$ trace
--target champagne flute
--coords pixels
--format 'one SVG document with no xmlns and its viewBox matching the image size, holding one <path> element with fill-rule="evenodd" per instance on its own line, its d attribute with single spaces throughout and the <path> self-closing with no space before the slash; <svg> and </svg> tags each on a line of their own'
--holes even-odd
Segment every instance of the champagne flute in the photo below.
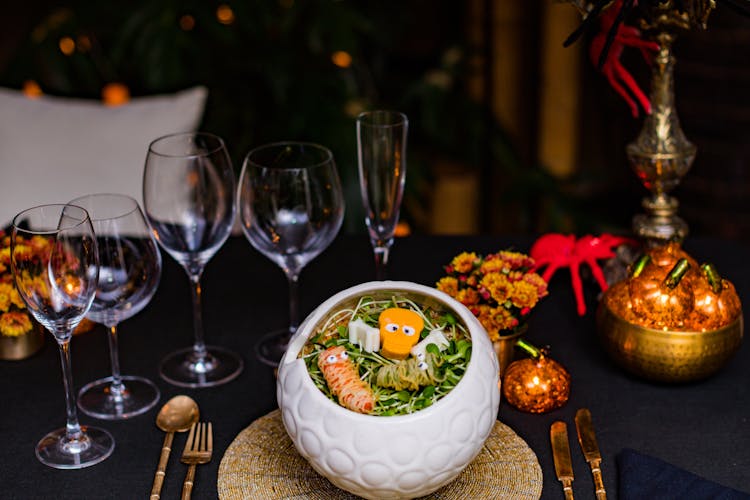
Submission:
<svg viewBox="0 0 750 500">
<path fill-rule="evenodd" d="M 385 279 L 390 249 L 393 243 L 395 229 L 398 222 L 406 174 L 406 153 L 408 122 L 406 115 L 397 111 L 377 110 L 360 113 L 356 120 L 360 188 L 366 214 L 366 223 L 370 239 L 374 250 L 376 279 L 380 280 Z"/>
<path fill-rule="evenodd" d="M 28 308 L 37 320 L 51 332 L 57 342 L 60 352 L 66 403 L 66 427 L 48 433 L 36 446 L 36 456 L 44 464 L 59 469 L 77 469 L 93 465 L 107 458 L 114 450 L 114 440 L 108 432 L 98 428 L 80 425 L 77 417 L 71 367 L 70 344 L 73 330 L 87 313 L 95 294 L 98 278 L 97 244 L 89 215 L 83 208 L 71 205 L 42 205 L 21 212 L 13 219 L 11 233 L 11 268 L 17 290 Z"/>
<path fill-rule="evenodd" d="M 249 152 L 244 162 L 238 189 L 238 201 L 243 231 L 252 246 L 281 267 L 288 279 L 290 320 L 288 328 L 265 334 L 256 346 L 256 354 L 261 361 L 272 366 L 277 366 L 286 349 L 289 340 L 299 324 L 298 280 L 302 268 L 325 249 L 337 235 L 343 220 L 344 204 L 341 185 L 332 154 L 328 149 L 316 144 L 301 142 L 281 142 L 261 146 Z"/>
<path fill-rule="evenodd" d="M 157 289 L 161 273 L 161 255 L 138 203 L 132 197 L 116 194 L 94 194 L 74 199 L 70 204 L 82 207 L 88 212 L 95 230 L 99 255 L 99 278 L 95 297 L 87 316 L 91 320 L 102 324 L 109 329 L 108 339 L 112 376 L 90 382 L 79 391 L 78 406 L 85 414 L 104 419 L 125 419 L 141 414 L 153 407 L 159 400 L 160 392 L 154 383 L 143 377 L 128 375 L 121 375 L 118 350 L 118 323 L 139 313 L 149 302 Z"/>
<path fill-rule="evenodd" d="M 194 342 L 192 347 L 177 351 L 167 356 L 160 365 L 160 375 L 168 382 L 181 387 L 209 387 L 229 382 L 238 376 L 243 368 L 243 360 L 236 354 L 221 347 L 205 345 L 201 309 L 201 276 L 207 263 L 224 243 L 230 234 L 235 214 L 234 198 L 235 180 L 231 161 L 222 139 L 212 134 L 198 132 L 168 135 L 155 140 L 149 145 L 144 172 L 143 195 L 146 215 L 158 242 L 185 270 L 192 285 Z"/>
</svg>

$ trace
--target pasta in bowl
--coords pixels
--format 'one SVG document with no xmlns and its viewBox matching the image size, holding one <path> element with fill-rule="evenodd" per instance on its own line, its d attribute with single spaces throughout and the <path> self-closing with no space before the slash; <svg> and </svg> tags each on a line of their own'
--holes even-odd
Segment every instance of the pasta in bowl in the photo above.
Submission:
<svg viewBox="0 0 750 500">
<path fill-rule="evenodd" d="M 438 290 L 409 282 L 370 282 L 347 289 L 331 297 L 308 316 L 291 340 L 288 349 L 279 366 L 277 396 L 285 427 L 297 449 L 316 471 L 344 490 L 366 498 L 411 498 L 429 494 L 455 478 L 480 451 L 495 422 L 500 398 L 497 359 L 486 333 L 474 315 L 460 303 Z"/>
</svg>

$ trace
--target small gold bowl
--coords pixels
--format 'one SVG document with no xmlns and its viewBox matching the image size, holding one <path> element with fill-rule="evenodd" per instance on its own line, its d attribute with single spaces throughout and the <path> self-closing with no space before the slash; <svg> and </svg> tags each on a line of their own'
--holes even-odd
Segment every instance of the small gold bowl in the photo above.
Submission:
<svg viewBox="0 0 750 500">
<path fill-rule="evenodd" d="M 743 335 L 743 318 L 741 313 L 733 322 L 721 328 L 704 332 L 659 330 L 644 327 L 627 321 L 610 310 L 603 299 L 598 307 L 596 319 L 598 333 L 604 348 L 616 363 L 631 373 L 650 380 L 673 383 L 688 382 L 703 379 L 713 374 L 723 367 L 739 348 Z"/>
</svg>

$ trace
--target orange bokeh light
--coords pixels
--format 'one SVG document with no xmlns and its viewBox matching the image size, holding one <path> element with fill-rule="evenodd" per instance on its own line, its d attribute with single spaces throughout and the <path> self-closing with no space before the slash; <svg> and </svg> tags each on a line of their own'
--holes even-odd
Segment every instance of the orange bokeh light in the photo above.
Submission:
<svg viewBox="0 0 750 500">
<path fill-rule="evenodd" d="M 38 83 L 33 80 L 28 80 L 24 82 L 22 91 L 25 96 L 29 98 L 37 98 L 43 94 L 43 93 Z"/>
<path fill-rule="evenodd" d="M 80 52 L 87 52 L 91 49 L 92 45 L 90 37 L 86 35 L 79 35 L 76 41 L 77 47 Z"/>
<path fill-rule="evenodd" d="M 64 55 L 69 56 L 73 54 L 75 50 L 76 45 L 74 40 L 70 37 L 61 37 L 58 43 L 59 49 Z"/>
<path fill-rule="evenodd" d="M 231 7 L 227 4 L 223 4 L 218 6 L 216 13 L 217 20 L 222 24 L 228 25 L 233 23 L 235 19 L 235 15 Z"/>
<path fill-rule="evenodd" d="M 403 237 L 411 235 L 411 229 L 409 224 L 405 221 L 399 221 L 396 226 L 394 236 L 399 237 Z"/>
<path fill-rule="evenodd" d="M 182 16 L 181 16 L 179 20 L 179 24 L 180 28 L 184 31 L 190 31 L 194 28 L 196 23 L 195 18 L 191 15 L 187 14 Z"/>
<path fill-rule="evenodd" d="M 350 66 L 352 62 L 352 58 L 350 54 L 345 51 L 336 51 L 331 55 L 331 59 L 333 63 L 337 66 L 342 68 L 346 68 Z"/>
<path fill-rule="evenodd" d="M 119 106 L 127 103 L 130 99 L 130 95 L 128 87 L 121 83 L 107 83 L 102 90 L 102 100 L 105 105 L 114 107 L 115 106 Z"/>
</svg>

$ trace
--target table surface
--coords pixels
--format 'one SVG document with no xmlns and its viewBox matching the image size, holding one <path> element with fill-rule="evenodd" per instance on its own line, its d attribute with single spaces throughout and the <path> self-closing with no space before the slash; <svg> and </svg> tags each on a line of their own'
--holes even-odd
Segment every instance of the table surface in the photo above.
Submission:
<svg viewBox="0 0 750 500">
<path fill-rule="evenodd" d="M 81 423 L 103 427 L 112 433 L 117 443 L 113 455 L 102 463 L 82 470 L 62 471 L 43 466 L 35 457 L 34 446 L 47 431 L 64 426 L 64 401 L 58 351 L 49 334 L 43 351 L 24 361 L 0 361 L 0 391 L 7 405 L 0 418 L 3 451 L 0 463 L 3 498 L 147 498 L 164 436 L 154 423 L 159 406 L 176 394 L 188 394 L 199 403 L 202 419 L 214 422 L 214 460 L 197 468 L 194 498 L 216 498 L 219 462 L 236 435 L 256 419 L 277 407 L 273 370 L 254 359 L 253 344 L 262 333 L 284 326 L 288 318 L 286 281 L 281 270 L 253 249 L 243 237 L 232 237 L 208 264 L 203 279 L 204 320 L 207 341 L 241 353 L 246 364 L 242 375 L 227 385 L 205 389 L 184 389 L 169 385 L 158 376 L 158 362 L 171 351 L 192 343 L 189 283 L 185 274 L 166 253 L 160 287 L 149 306 L 136 316 L 120 324 L 121 365 L 123 374 L 142 375 L 156 382 L 162 392 L 159 404 L 148 412 L 123 422 L 100 421 L 79 413 Z M 578 317 L 567 271 L 561 271 L 551 279 L 550 295 L 542 301 L 533 314 L 527 339 L 538 345 L 551 345 L 553 357 L 568 368 L 572 377 L 571 397 L 564 407 L 544 415 L 523 414 L 502 401 L 498 417 L 526 441 L 538 457 L 544 476 L 543 498 L 564 498 L 555 476 L 549 442 L 549 426 L 558 419 L 567 422 L 571 438 L 576 498 L 594 498 L 591 476 L 575 439 L 574 416 L 578 408 L 587 407 L 591 410 L 603 458 L 602 470 L 610 498 L 617 498 L 616 455 L 626 447 L 654 456 L 729 487 L 750 492 L 750 348 L 745 341 L 737 355 L 716 375 L 699 383 L 676 385 L 657 384 L 632 377 L 615 366 L 597 344 L 594 322 L 597 288 L 589 278 L 585 285 L 589 315 Z M 470 237 L 413 236 L 396 240 L 391 257 L 390 278 L 432 285 L 442 276 L 442 266 L 462 250 L 490 253 L 508 247 L 528 252 L 531 237 L 474 236 Z M 303 316 L 335 292 L 373 278 L 372 252 L 365 236 L 342 235 L 301 273 L 301 300 Z M 710 260 L 736 285 L 744 304 L 750 300 L 750 270 L 747 249 L 736 243 L 712 240 L 687 240 L 685 248 L 700 261 Z M 106 334 L 101 326 L 73 338 L 72 345 L 73 375 L 76 388 L 110 373 Z M 164 498 L 178 498 L 186 467 L 178 461 L 185 435 L 177 435 L 162 494 Z"/>
</svg>

